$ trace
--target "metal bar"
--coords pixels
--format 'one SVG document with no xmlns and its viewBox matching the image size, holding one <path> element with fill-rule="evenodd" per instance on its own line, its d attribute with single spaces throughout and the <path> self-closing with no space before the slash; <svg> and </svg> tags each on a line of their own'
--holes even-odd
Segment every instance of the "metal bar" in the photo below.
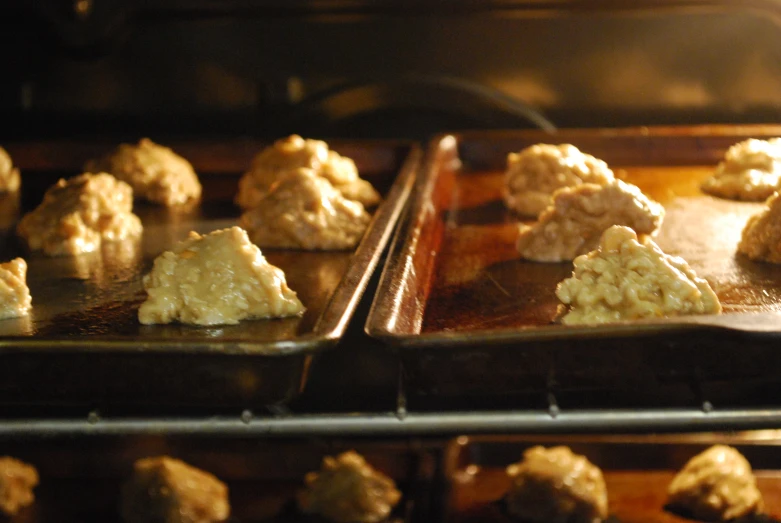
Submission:
<svg viewBox="0 0 781 523">
<path fill-rule="evenodd" d="M 781 408 L 753 409 L 718 410 L 682 409 L 633 411 L 623 410 L 563 411 L 554 416 L 544 411 L 515 412 L 511 411 L 488 412 L 410 413 L 400 420 L 396 412 L 370 414 L 331 414 L 264 417 L 224 417 L 167 419 L 107 418 L 92 416 L 88 418 L 36 420 L 17 419 L 0 421 L 0 437 L 20 437 L 66 435 L 125 435 L 142 433 L 271 437 L 313 436 L 410 435 L 449 434 L 557 432 L 660 431 L 695 431 L 773 428 L 781 427 Z"/>
</svg>

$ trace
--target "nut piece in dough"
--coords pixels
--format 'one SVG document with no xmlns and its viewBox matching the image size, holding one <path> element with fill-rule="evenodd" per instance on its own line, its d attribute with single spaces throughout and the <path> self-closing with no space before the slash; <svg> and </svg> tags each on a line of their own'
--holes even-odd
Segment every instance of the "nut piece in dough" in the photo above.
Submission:
<svg viewBox="0 0 781 523">
<path fill-rule="evenodd" d="M 185 203 L 190 200 L 201 198 L 202 187 L 192 166 L 188 161 L 169 148 L 157 144 L 147 138 L 142 138 L 137 145 L 131 144 L 121 144 L 110 154 L 102 158 L 87 163 L 86 168 L 87 172 L 107 172 L 130 185 L 133 189 L 135 197 L 168 206 L 173 206 Z"/>
<path fill-rule="evenodd" d="M 48 255 L 77 255 L 98 250 L 102 242 L 112 242 L 138 238 L 142 232 L 141 220 L 132 213 L 133 194 L 130 186 L 105 173 L 94 174 L 83 174 L 67 180 L 61 179 L 45 193 L 42 203 L 34 210 L 23 217 L 17 228 L 18 233 L 32 250 L 41 250 Z"/>
<path fill-rule="evenodd" d="M 255 156 L 249 171 L 240 180 L 236 203 L 243 208 L 248 209 L 256 207 L 273 184 L 289 171 L 304 168 L 312 169 L 317 175 L 325 178 L 349 200 L 357 201 L 366 206 L 371 206 L 380 202 L 380 196 L 369 182 L 360 178 L 355 164 L 350 158 L 344 157 L 329 149 L 325 141 L 305 139 L 297 135 L 292 135 L 286 138 L 278 140 Z"/>
<path fill-rule="evenodd" d="M 506 468 L 511 480 L 511 486 L 505 499 L 508 512 L 524 521 L 544 523 L 556 522 L 585 523 L 600 522 L 608 517 L 608 503 L 606 487 L 601 470 L 590 462 L 583 456 L 575 454 L 567 447 L 561 446 L 546 449 L 540 446 L 536 446 L 525 451 L 523 460 Z"/>
<path fill-rule="evenodd" d="M 393 508 L 400 501 L 401 493 L 397 490 L 393 480 L 372 468 L 362 456 L 351 450 L 335 457 L 324 457 L 320 471 L 308 473 L 305 478 L 306 488 L 297 493 L 298 505 L 302 512 L 318 514 L 336 523 L 376 523 L 387 519 Z"/>
<path fill-rule="evenodd" d="M 133 475 L 122 488 L 120 508 L 121 516 L 126 523 L 211 523 L 226 521 L 230 514 L 227 486 L 213 475 L 191 466 L 179 460 L 164 456 L 141 459 L 135 462 Z"/>
<path fill-rule="evenodd" d="M 13 516 L 23 508 L 32 504 L 34 500 L 33 488 L 38 485 L 39 477 L 37 470 L 32 466 L 11 457 L 0 457 L 0 515 Z"/>
<path fill-rule="evenodd" d="M 683 259 L 665 254 L 648 236 L 639 239 L 631 228 L 620 226 L 612 226 L 602 236 L 598 249 L 575 259 L 573 276 L 559 283 L 555 295 L 570 309 L 562 319 L 562 323 L 570 325 L 608 323 L 623 320 L 702 314 L 717 314 L 722 311 L 718 298 L 706 280 L 699 278 Z"/>
<path fill-rule="evenodd" d="M 273 185 L 253 209 L 248 211 L 241 217 L 240 225 L 248 230 L 254 243 L 263 247 L 292 248 L 312 250 L 341 250 L 355 247 L 363 235 L 370 220 L 370 216 L 359 202 L 348 200 L 325 179 L 310 169 L 302 168 L 289 173 Z"/>
<path fill-rule="evenodd" d="M 715 445 L 691 459 L 675 477 L 668 488 L 669 505 L 674 508 L 686 510 L 693 517 L 707 521 L 730 520 L 761 512 L 763 508 L 763 498 L 756 485 L 756 481 L 749 463 L 736 449 L 723 445 Z"/>
<path fill-rule="evenodd" d="M 30 312 L 32 302 L 30 292 L 26 282 L 27 265 L 24 259 L 17 258 L 6 263 L 0 263 L 0 320 L 26 316 Z"/>
<path fill-rule="evenodd" d="M 781 196 L 777 192 L 767 200 L 767 208 L 749 218 L 742 232 L 742 236 L 738 246 L 738 252 L 742 253 L 752 260 L 781 264 Z"/>
<path fill-rule="evenodd" d="M 7 192 L 15 192 L 19 189 L 21 181 L 19 170 L 13 167 L 12 160 L 6 150 L 0 147 L 0 193 Z"/>
<path fill-rule="evenodd" d="M 305 309 L 294 292 L 288 287 L 282 270 L 268 263 L 258 248 L 249 241 L 246 231 L 237 226 L 203 235 L 191 231 L 188 239 L 177 244 L 171 251 L 167 251 L 156 258 L 151 272 L 142 279 L 149 298 L 139 308 L 139 321 L 143 324 L 163 324 L 178 321 L 185 324 L 204 325 L 236 324 L 243 319 L 278 318 L 298 315 Z"/>
<path fill-rule="evenodd" d="M 561 189 L 554 193 L 552 205 L 541 214 L 537 222 L 530 226 L 522 225 L 516 247 L 523 258 L 543 262 L 558 262 L 571 260 L 596 248 L 603 231 L 614 225 L 629 226 L 639 234 L 653 234 L 661 225 L 665 210 L 662 206 L 646 197 L 636 186 L 617 180 L 607 185 L 584 184 L 571 188 Z"/>
<path fill-rule="evenodd" d="M 723 161 L 719 163 L 713 176 L 704 181 L 701 187 L 702 191 L 715 196 L 727 199 L 750 201 L 762 201 L 768 198 L 778 189 L 781 182 L 781 137 L 768 140 L 749 139 L 738 143 L 729 148 Z"/>
<path fill-rule="evenodd" d="M 605 185 L 614 180 L 614 175 L 605 162 L 582 152 L 574 146 L 569 144 L 554 145 L 546 144 L 538 144 L 526 148 L 517 153 L 508 153 L 503 194 L 504 200 L 508 208 L 523 216 L 536 217 L 550 205 L 553 193 L 557 190 L 566 187 L 573 187 L 586 183 Z"/>
</svg>

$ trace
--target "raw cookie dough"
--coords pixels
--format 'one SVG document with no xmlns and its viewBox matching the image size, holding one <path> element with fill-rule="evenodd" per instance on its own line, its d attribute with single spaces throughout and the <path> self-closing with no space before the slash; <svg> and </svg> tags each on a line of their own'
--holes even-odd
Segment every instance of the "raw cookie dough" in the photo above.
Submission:
<svg viewBox="0 0 781 523">
<path fill-rule="evenodd" d="M 668 488 L 669 506 L 685 510 L 695 518 L 708 521 L 721 520 L 730 520 L 761 512 L 763 508 L 763 498 L 756 485 L 756 481 L 749 463 L 736 449 L 723 445 L 715 445 L 691 459 L 675 477 Z"/>
<path fill-rule="evenodd" d="M 268 263 L 257 246 L 251 243 L 245 231 L 237 226 L 203 235 L 191 231 L 188 239 L 179 243 L 170 251 L 166 251 L 155 260 L 151 273 L 144 277 L 143 282 L 148 298 L 140 307 L 138 317 L 141 324 L 163 324 L 178 321 L 185 324 L 204 325 L 238 324 L 240 320 L 294 316 L 303 312 L 304 308 L 294 292 L 288 287 L 282 270 Z"/>
<path fill-rule="evenodd" d="M 26 316 L 30 312 L 32 302 L 29 289 L 26 283 L 27 264 L 23 258 L 17 258 L 6 263 L 0 263 L 0 320 Z"/>
<path fill-rule="evenodd" d="M 121 144 L 110 154 L 100 159 L 89 162 L 86 166 L 87 172 L 107 172 L 130 185 L 133 189 L 135 197 L 168 206 L 173 206 L 185 203 L 189 200 L 200 198 L 202 190 L 199 180 L 190 163 L 169 148 L 157 144 L 147 138 L 142 138 L 138 144 Z"/>
<path fill-rule="evenodd" d="M 387 519 L 395 505 L 399 502 L 401 495 L 392 479 L 373 469 L 362 456 L 353 451 L 348 451 L 334 458 L 329 456 L 324 458 L 320 471 L 308 473 L 305 478 L 306 488 L 298 493 L 298 505 L 302 512 L 318 514 L 336 523 L 376 523 Z"/>
<path fill-rule="evenodd" d="M 718 298 L 706 280 L 699 278 L 683 259 L 665 254 L 649 237 L 639 238 L 631 228 L 620 226 L 613 226 L 603 233 L 597 250 L 575 258 L 573 276 L 559 283 L 555 295 L 569 308 L 561 323 L 570 325 L 583 324 L 599 324 L 625 320 L 701 314 L 717 314 L 722 311 Z"/>
<path fill-rule="evenodd" d="M 614 225 L 623 225 L 631 227 L 639 234 L 653 234 L 661 225 L 665 210 L 662 206 L 646 197 L 636 186 L 617 180 L 607 185 L 583 184 L 575 187 L 560 189 L 554 194 L 552 205 L 541 214 L 537 222 L 530 226 L 522 225 L 516 247 L 523 258 L 543 262 L 558 262 L 571 260 L 596 248 L 603 231 Z"/>
<path fill-rule="evenodd" d="M 781 196 L 777 193 L 768 199 L 766 208 L 759 213 L 750 217 L 743 230 L 741 239 L 738 245 L 738 252 L 745 254 L 748 258 L 758 261 L 764 261 L 777 264 L 781 263 Z"/>
<path fill-rule="evenodd" d="M 34 210 L 23 217 L 17 228 L 18 234 L 25 239 L 30 249 L 39 250 L 50 256 L 83 254 L 99 249 L 102 242 L 112 242 L 138 238 L 142 232 L 141 220 L 132 213 L 133 194 L 130 186 L 105 173 L 93 174 L 84 174 L 67 180 L 61 179 L 45 193 L 42 203 Z"/>
<path fill-rule="evenodd" d="M 767 140 L 749 139 L 738 143 L 729 148 L 723 161 L 719 163 L 713 176 L 704 181 L 701 187 L 702 191 L 715 196 L 728 199 L 750 201 L 762 201 L 766 199 L 779 189 L 781 182 L 781 137 Z"/>
<path fill-rule="evenodd" d="M 0 146 L 0 193 L 7 192 L 15 192 L 19 189 L 21 181 L 19 170 L 13 167 L 12 159 L 5 149 Z"/>
<path fill-rule="evenodd" d="M 567 447 L 561 446 L 546 449 L 540 446 L 536 446 L 525 451 L 523 460 L 506 468 L 512 483 L 505 499 L 508 512 L 524 521 L 543 523 L 558 522 L 581 523 L 595 523 L 606 519 L 608 515 L 608 503 L 606 487 L 601 470 L 590 462 L 583 456 L 575 454 Z"/>
<path fill-rule="evenodd" d="M 123 520 L 127 523 L 215 523 L 227 520 L 230 514 L 227 486 L 213 475 L 191 466 L 179 460 L 165 456 L 141 459 L 135 462 L 133 475 L 122 488 L 120 510 Z"/>
<path fill-rule="evenodd" d="M 292 248 L 312 250 L 341 250 L 354 248 L 363 236 L 371 217 L 361 204 L 347 199 L 324 178 L 319 176 L 310 169 L 302 168 L 289 173 L 273 185 L 253 209 L 241 216 L 240 225 L 249 231 L 252 241 L 261 247 Z"/>
<path fill-rule="evenodd" d="M 536 144 L 516 153 L 508 153 L 503 198 L 508 208 L 523 216 L 535 217 L 546 209 L 551 203 L 553 193 L 557 190 L 566 187 L 573 187 L 586 183 L 604 185 L 614 181 L 614 175 L 605 162 L 582 152 L 574 146 L 569 144 L 554 145 L 546 144 Z"/>
<path fill-rule="evenodd" d="M 305 139 L 297 135 L 292 135 L 284 139 L 279 140 L 256 155 L 249 171 L 239 180 L 239 191 L 235 202 L 243 208 L 248 209 L 256 207 L 274 183 L 289 171 L 304 168 L 312 169 L 317 175 L 326 179 L 349 200 L 357 201 L 366 206 L 371 206 L 380 202 L 380 196 L 370 183 L 360 178 L 354 162 L 329 149 L 325 141 Z"/>
<path fill-rule="evenodd" d="M 38 485 L 39 479 L 37 470 L 32 466 L 10 457 L 0 457 L 0 520 L 3 514 L 10 517 L 15 515 L 23 508 L 32 504 L 34 500 L 33 488 Z"/>
</svg>

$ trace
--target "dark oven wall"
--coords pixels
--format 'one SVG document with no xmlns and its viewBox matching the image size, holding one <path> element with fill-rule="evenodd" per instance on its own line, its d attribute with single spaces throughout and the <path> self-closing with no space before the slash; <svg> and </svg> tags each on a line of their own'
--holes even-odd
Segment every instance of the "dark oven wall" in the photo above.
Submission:
<svg viewBox="0 0 781 523">
<path fill-rule="evenodd" d="M 781 8 L 775 0 L 748 2 L 699 2 L 643 1 L 628 9 L 625 2 L 538 1 L 534 2 L 403 1 L 314 1 L 50 0 L 18 1 L 0 9 L 0 46 L 5 52 L 0 74 L 0 140 L 99 134 L 132 138 L 141 135 L 252 135 L 270 138 L 291 132 L 322 136 L 423 138 L 436 131 L 475 128 L 504 128 L 555 125 L 560 127 L 777 121 L 781 115 L 781 24 Z"/>
</svg>

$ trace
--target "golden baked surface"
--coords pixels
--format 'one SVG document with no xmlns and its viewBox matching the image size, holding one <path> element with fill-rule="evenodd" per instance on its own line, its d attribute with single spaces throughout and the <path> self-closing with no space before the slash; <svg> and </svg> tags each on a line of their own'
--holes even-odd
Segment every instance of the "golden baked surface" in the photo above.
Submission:
<svg viewBox="0 0 781 523">
<path fill-rule="evenodd" d="M 168 206 L 175 206 L 201 197 L 202 187 L 191 164 L 168 147 L 161 146 L 144 137 L 136 144 L 122 144 L 106 157 L 90 162 L 85 166 L 88 172 L 107 172 L 130 185 L 133 189 L 135 197 Z"/>
<path fill-rule="evenodd" d="M 373 469 L 362 456 L 351 450 L 335 457 L 326 456 L 323 460 L 320 471 L 308 473 L 305 478 L 306 487 L 298 493 L 298 505 L 302 512 L 318 514 L 336 523 L 376 523 L 387 519 L 393 508 L 402 498 L 392 479 Z"/>
<path fill-rule="evenodd" d="M 38 485 L 39 479 L 37 470 L 32 466 L 10 457 L 0 457 L 0 515 L 14 516 L 23 508 L 33 503 L 34 499 L 33 488 Z"/>
<path fill-rule="evenodd" d="M 640 234 L 651 234 L 661 226 L 664 210 L 662 206 L 646 197 L 636 186 L 615 180 L 607 185 L 583 184 L 575 187 L 560 189 L 554 194 L 552 205 L 543 212 L 536 223 L 530 226 L 522 225 L 517 243 L 518 250 L 523 258 L 544 262 L 557 262 L 571 260 L 596 248 L 603 232 L 613 225 L 622 225 L 630 227 Z"/>
<path fill-rule="evenodd" d="M 683 259 L 665 254 L 649 237 L 639 238 L 631 228 L 620 226 L 613 226 L 603 233 L 597 250 L 575 258 L 573 276 L 560 282 L 556 290 L 556 296 L 569 308 L 561 323 L 572 325 L 608 323 L 623 320 L 698 314 L 717 314 L 722 311 L 718 298 L 706 280 L 699 278 Z"/>
<path fill-rule="evenodd" d="M 304 308 L 294 292 L 288 287 L 282 270 L 268 263 L 258 248 L 250 242 L 246 232 L 237 226 L 203 235 L 191 231 L 188 238 L 156 258 L 152 270 L 143 280 L 148 297 L 139 310 L 138 317 L 141 324 L 163 324 L 176 321 L 187 324 L 208 325 L 237 324 L 240 320 L 294 316 L 303 312 Z"/>
<path fill-rule="evenodd" d="M 0 193 L 5 192 L 15 192 L 19 189 L 21 180 L 19 170 L 13 167 L 12 159 L 5 149 L 0 146 Z"/>
<path fill-rule="evenodd" d="M 761 201 L 766 199 L 779 189 L 781 181 L 781 137 L 767 140 L 749 139 L 738 143 L 729 148 L 723 161 L 719 163 L 713 176 L 704 181 L 700 189 L 709 194 L 727 199 L 751 201 Z"/>
<path fill-rule="evenodd" d="M 248 209 L 256 207 L 273 184 L 288 172 L 302 168 L 308 168 L 327 180 L 348 199 L 359 202 L 366 206 L 376 205 L 380 200 L 380 196 L 370 183 L 360 178 L 354 162 L 329 149 L 328 145 L 323 141 L 302 138 L 296 134 L 279 140 L 256 155 L 249 170 L 240 179 L 236 203 L 243 208 Z"/>
<path fill-rule="evenodd" d="M 27 264 L 23 258 L 17 258 L 6 263 L 0 263 L 0 320 L 25 316 L 30 312 L 32 302 L 29 289 L 26 283 Z"/>
<path fill-rule="evenodd" d="M 601 470 L 590 462 L 583 456 L 575 454 L 567 447 L 561 446 L 546 449 L 540 446 L 536 446 L 525 451 L 522 461 L 507 468 L 507 473 L 511 480 L 511 486 L 505 499 L 508 512 L 525 521 L 545 523 L 560 521 L 583 523 L 598 522 L 607 518 L 608 512 L 608 501 L 606 487 Z"/>
<path fill-rule="evenodd" d="M 83 174 L 67 180 L 61 179 L 45 193 L 42 203 L 34 210 L 23 217 L 16 230 L 32 250 L 41 250 L 48 255 L 76 255 L 98 250 L 102 242 L 112 242 L 138 238 L 142 232 L 141 220 L 132 213 L 133 194 L 130 186 L 105 173 L 93 174 Z"/>
<path fill-rule="evenodd" d="M 763 498 L 756 485 L 756 481 L 749 463 L 736 449 L 723 445 L 715 445 L 691 459 L 675 477 L 668 488 L 669 504 L 675 507 L 687 510 L 695 518 L 711 521 L 716 520 L 729 520 L 761 512 L 763 507 Z"/>
<path fill-rule="evenodd" d="M 247 229 L 253 242 L 262 247 L 293 248 L 312 250 L 341 250 L 354 248 L 363 236 L 371 217 L 359 202 L 348 200 L 325 179 L 310 169 L 302 168 L 289 173 L 275 183 L 257 203 L 256 207 L 248 211 L 241 217 L 240 225 Z"/>
<path fill-rule="evenodd" d="M 166 456 L 141 459 L 135 462 L 132 478 L 122 487 L 120 507 L 121 515 L 125 523 L 211 523 L 226 521 L 230 514 L 227 486 L 214 476 L 178 460 Z"/>
<path fill-rule="evenodd" d="M 781 263 L 781 198 L 777 192 L 767 200 L 765 209 L 749 218 L 743 230 L 737 250 L 753 260 L 775 263 Z"/>
</svg>

